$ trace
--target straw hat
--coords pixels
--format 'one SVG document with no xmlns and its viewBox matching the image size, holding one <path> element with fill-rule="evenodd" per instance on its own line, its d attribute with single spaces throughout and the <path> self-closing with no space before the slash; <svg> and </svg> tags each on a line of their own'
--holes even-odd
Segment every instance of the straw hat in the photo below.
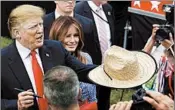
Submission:
<svg viewBox="0 0 175 110">
<path fill-rule="evenodd" d="M 153 57 L 152 57 L 148 54 L 144 52 L 138 51 L 129 51 L 123 48 L 116 46 L 112 46 L 111 48 L 106 51 L 104 58 L 104 63 L 91 71 L 90 72 L 88 75 L 89 78 L 94 82 L 100 85 L 113 88 L 130 88 L 138 86 L 146 82 L 152 77 L 156 70 L 156 63 Z"/>
</svg>

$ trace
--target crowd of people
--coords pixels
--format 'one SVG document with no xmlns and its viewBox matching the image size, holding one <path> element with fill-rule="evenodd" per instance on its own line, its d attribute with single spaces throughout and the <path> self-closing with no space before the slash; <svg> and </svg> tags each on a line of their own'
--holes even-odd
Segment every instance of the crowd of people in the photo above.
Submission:
<svg viewBox="0 0 175 110">
<path fill-rule="evenodd" d="M 134 102 L 130 101 L 119 102 L 110 106 L 110 98 L 111 88 L 130 88 L 142 85 L 145 90 L 147 95 L 143 96 L 143 100 L 149 103 L 153 109 L 160 110 L 174 110 L 174 66 L 175 62 L 174 49 L 174 35 L 170 32 L 168 38 L 158 42 L 161 44 L 156 49 L 152 49 L 158 41 L 156 39 L 156 32 L 159 28 L 159 25 L 154 24 L 152 34 L 150 38 L 142 51 L 130 51 L 118 46 L 117 43 L 115 33 L 114 20 L 111 7 L 106 1 L 96 0 L 79 2 L 75 7 L 75 0 L 71 0 L 69 1 L 54 1 L 56 5 L 55 11 L 46 15 L 44 11 L 41 7 L 27 4 L 21 5 L 13 9 L 10 14 L 8 20 L 8 28 L 12 38 L 14 39 L 13 43 L 1 50 L 1 83 L 1 109 L 4 110 L 130 110 Z"/>
</svg>

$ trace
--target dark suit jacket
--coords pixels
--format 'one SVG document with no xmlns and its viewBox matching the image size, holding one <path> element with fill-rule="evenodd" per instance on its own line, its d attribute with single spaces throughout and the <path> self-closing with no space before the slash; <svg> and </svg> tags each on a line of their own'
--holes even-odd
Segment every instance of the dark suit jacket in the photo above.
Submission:
<svg viewBox="0 0 175 110">
<path fill-rule="evenodd" d="M 109 4 L 105 4 L 102 6 L 104 13 L 105 11 L 105 14 L 109 23 L 110 30 L 111 34 L 111 41 L 112 45 L 116 45 L 115 31 L 114 20 L 114 16 L 111 5 Z M 87 1 L 80 1 L 82 2 L 78 2 L 75 7 L 75 11 L 76 13 L 86 17 L 92 19 L 92 20 L 94 23 L 95 26 L 95 21 L 90 7 Z M 98 37 L 97 29 L 95 27 L 95 35 L 93 35 Z M 97 37 L 96 39 L 98 39 Z M 98 42 L 99 44 L 99 41 Z"/>
<path fill-rule="evenodd" d="M 1 83 L 2 81 L 1 88 L 1 108 L 7 110 L 16 110 L 17 108 L 17 103 L 18 93 L 20 92 L 15 91 L 14 88 L 20 88 L 25 90 L 32 89 L 33 89 L 31 82 L 24 65 L 16 47 L 15 42 L 9 46 L 1 50 L 1 59 L 2 57 L 1 64 L 2 62 L 1 71 Z M 72 68 L 77 74 L 80 81 L 82 81 L 89 82 L 87 76 L 88 72 L 97 66 L 93 65 L 85 65 L 80 62 L 75 58 L 68 53 L 64 48 L 59 41 L 46 40 L 41 48 L 39 48 L 39 52 L 41 59 L 44 71 L 45 72 L 55 66 L 60 65 L 64 65 Z M 30 107 L 30 109 L 28 110 L 37 110 L 38 106 L 35 98 L 35 101 L 34 106 Z"/>
<path fill-rule="evenodd" d="M 91 19 L 87 18 L 75 13 L 74 16 L 75 19 L 81 24 L 84 35 L 84 45 L 83 49 L 84 51 L 89 53 L 92 58 L 94 64 L 101 64 L 101 56 L 102 58 L 101 54 L 99 42 L 98 37 L 95 37 L 94 35 L 94 31 L 95 27 Z M 49 14 L 47 14 L 44 18 L 44 33 L 45 39 L 48 39 L 51 26 L 55 19 L 55 13 L 53 12 Z"/>
</svg>

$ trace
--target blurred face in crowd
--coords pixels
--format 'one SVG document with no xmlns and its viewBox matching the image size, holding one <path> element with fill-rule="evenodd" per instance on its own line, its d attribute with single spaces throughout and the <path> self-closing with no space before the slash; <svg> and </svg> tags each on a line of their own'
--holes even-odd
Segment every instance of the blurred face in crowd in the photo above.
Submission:
<svg viewBox="0 0 175 110">
<path fill-rule="evenodd" d="M 22 23 L 20 27 L 16 33 L 19 37 L 18 41 L 24 46 L 27 48 L 30 48 L 28 49 L 33 50 L 42 46 L 43 44 L 43 36 L 44 38 L 43 29 L 43 21 L 41 17 L 39 17 L 35 18 L 26 20 L 24 23 Z"/>
<path fill-rule="evenodd" d="M 68 13 L 72 13 L 74 9 L 75 5 L 75 0 L 71 0 L 67 1 L 67 0 L 64 1 L 58 0 L 59 1 L 55 1 L 56 5 L 56 9 L 59 13 L 64 14 Z"/>
<path fill-rule="evenodd" d="M 78 46 L 79 42 L 80 39 L 78 38 L 80 37 L 78 31 L 76 27 L 72 24 L 68 30 L 67 34 L 66 34 L 64 39 L 63 42 L 64 47 L 70 52 L 74 52 Z"/>
</svg>

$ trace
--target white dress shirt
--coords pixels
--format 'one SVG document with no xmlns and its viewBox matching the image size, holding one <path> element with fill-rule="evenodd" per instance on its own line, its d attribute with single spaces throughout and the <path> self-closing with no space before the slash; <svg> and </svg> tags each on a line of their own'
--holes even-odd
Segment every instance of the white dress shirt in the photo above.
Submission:
<svg viewBox="0 0 175 110">
<path fill-rule="evenodd" d="M 24 64 L 25 68 L 27 72 L 33 87 L 35 93 L 37 94 L 36 86 L 35 81 L 34 74 L 32 68 L 32 58 L 30 54 L 31 50 L 30 50 L 22 45 L 16 40 L 16 46 L 20 56 Z M 41 59 L 39 55 L 39 50 L 37 49 L 35 50 L 37 54 L 36 55 L 37 60 L 41 68 L 43 73 L 44 73 L 43 70 Z"/>
<path fill-rule="evenodd" d="M 60 15 L 55 9 L 55 19 L 60 18 L 58 17 L 63 16 L 65 15 Z M 73 12 L 69 15 L 72 17 L 73 17 Z"/>
</svg>

